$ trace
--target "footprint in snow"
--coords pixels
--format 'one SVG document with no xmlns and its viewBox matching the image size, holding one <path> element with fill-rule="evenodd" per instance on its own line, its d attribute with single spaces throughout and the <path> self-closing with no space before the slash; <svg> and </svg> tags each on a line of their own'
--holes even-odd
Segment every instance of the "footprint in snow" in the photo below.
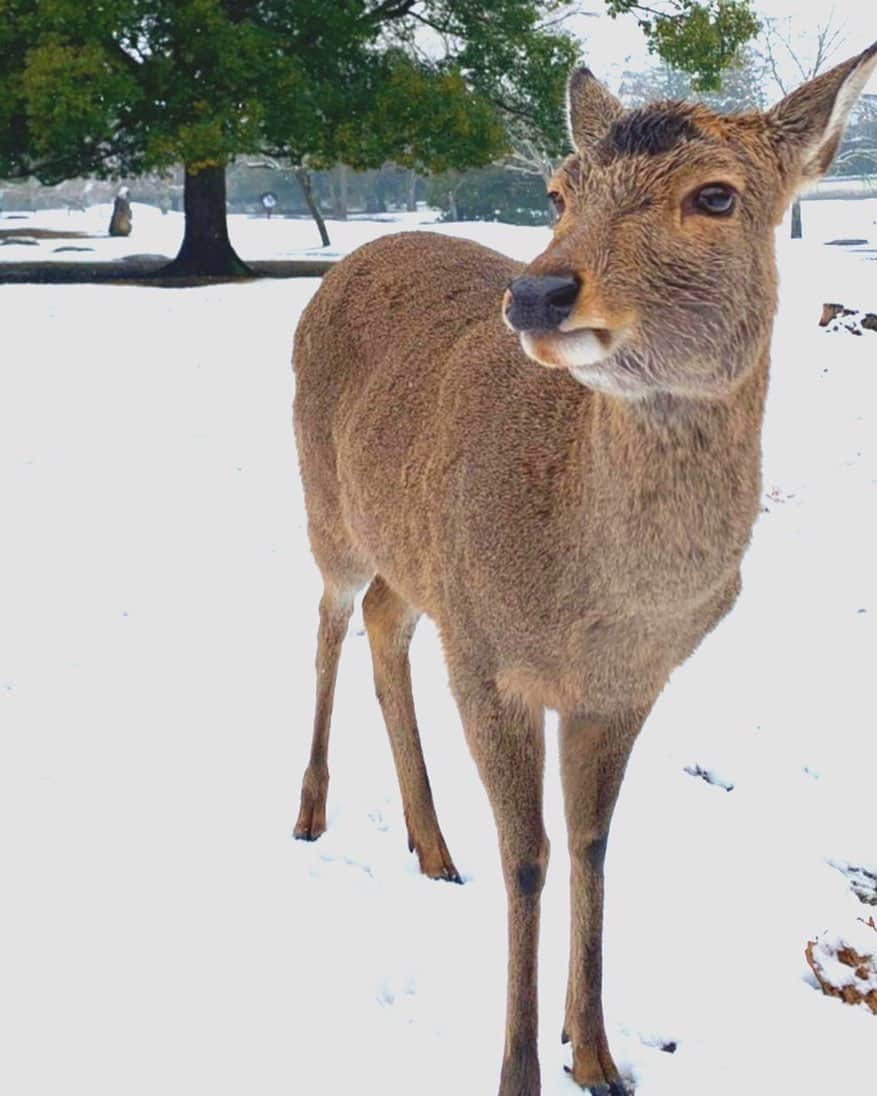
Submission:
<svg viewBox="0 0 877 1096">
<path fill-rule="evenodd" d="M 829 865 L 842 873 L 848 880 L 850 888 L 859 900 L 866 905 L 877 906 L 877 866 L 869 867 L 855 865 L 847 861 L 828 859 Z"/>
<path fill-rule="evenodd" d="M 734 783 L 727 780 L 720 776 L 715 770 L 707 769 L 698 764 L 688 766 L 684 767 L 684 771 L 689 775 L 700 778 L 709 784 L 723 789 L 728 792 L 734 789 Z"/>
</svg>

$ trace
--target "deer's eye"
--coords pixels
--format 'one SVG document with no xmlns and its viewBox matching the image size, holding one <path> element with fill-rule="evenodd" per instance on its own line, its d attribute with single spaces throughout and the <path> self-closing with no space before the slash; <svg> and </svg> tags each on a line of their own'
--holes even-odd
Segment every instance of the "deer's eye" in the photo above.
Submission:
<svg viewBox="0 0 877 1096">
<path fill-rule="evenodd" d="M 548 191 L 548 198 L 554 212 L 556 218 L 559 218 L 563 213 L 565 209 L 565 202 L 561 193 L 556 190 Z"/>
<path fill-rule="evenodd" d="M 710 184 L 697 190 L 691 199 L 694 210 L 712 216 L 728 216 L 735 210 L 737 195 L 733 188 L 724 184 Z"/>
</svg>

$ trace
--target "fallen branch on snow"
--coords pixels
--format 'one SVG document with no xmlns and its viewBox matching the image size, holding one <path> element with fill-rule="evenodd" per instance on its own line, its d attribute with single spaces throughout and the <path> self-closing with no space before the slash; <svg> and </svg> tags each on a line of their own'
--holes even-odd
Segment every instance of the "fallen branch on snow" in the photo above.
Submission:
<svg viewBox="0 0 877 1096">
<path fill-rule="evenodd" d="M 849 308 L 840 303 L 824 303 L 819 325 L 832 333 L 845 330 L 856 335 L 862 335 L 864 330 L 869 330 L 877 332 L 877 313 L 864 313 L 858 310 Z"/>
<path fill-rule="evenodd" d="M 805 950 L 806 959 L 824 994 L 838 998 L 851 1005 L 864 1005 L 877 1016 L 877 948 L 874 954 L 859 951 L 844 939 L 823 934 L 817 940 L 809 941 Z M 855 933 L 857 947 L 868 946 L 863 931 L 856 928 Z M 873 923 L 863 922 L 865 928 L 873 928 Z"/>
</svg>

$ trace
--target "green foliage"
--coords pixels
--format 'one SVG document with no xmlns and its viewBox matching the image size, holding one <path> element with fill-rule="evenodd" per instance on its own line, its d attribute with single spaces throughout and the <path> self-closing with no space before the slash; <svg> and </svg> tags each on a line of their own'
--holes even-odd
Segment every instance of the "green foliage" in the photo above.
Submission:
<svg viewBox="0 0 877 1096">
<path fill-rule="evenodd" d="M 47 181 L 58 181 L 82 169 L 93 170 L 100 167 L 104 148 L 112 142 L 117 120 L 117 102 L 126 100 L 137 102 L 139 88 L 126 72 L 94 43 L 74 45 L 51 36 L 28 52 L 26 65 L 21 75 L 20 86 L 28 129 L 32 135 L 34 154 L 47 157 Z"/>
<path fill-rule="evenodd" d="M 555 6 L 527 0 L 499 0 L 488 8 L 467 0 L 365 0 L 117 0 L 0 0 L 0 173 L 31 171 L 50 183 L 75 173 L 134 175 L 183 161 L 191 171 L 227 164 L 236 154 L 267 152 L 318 168 L 340 161 L 371 168 L 390 158 L 423 172 L 488 163 L 506 150 L 509 117 L 525 117 L 531 126 L 552 124 L 573 49 L 565 37 L 540 30 L 537 19 Z M 417 37 L 425 26 L 443 47 L 424 52 Z"/>
<path fill-rule="evenodd" d="M 577 45 L 551 22 L 564 6 L 557 0 L 495 0 L 490 6 L 473 0 L 147 0 L 0 0 L 0 175 L 34 173 L 48 183 L 76 174 L 137 175 L 183 161 L 190 172 L 228 164 L 236 155 L 269 153 L 316 170 L 340 162 L 371 169 L 390 159 L 424 174 L 486 165 L 515 151 L 519 162 L 551 162 L 565 153 L 567 143 L 563 105 L 566 77 L 577 56 Z M 658 0 L 660 11 L 626 0 L 606 0 L 610 14 L 634 13 L 656 52 L 692 74 L 696 87 L 711 87 L 757 26 L 747 0 Z"/>
<path fill-rule="evenodd" d="M 386 56 L 370 93 L 361 95 L 360 108 L 353 117 L 342 120 L 334 131 L 334 158 L 358 169 L 379 168 L 387 159 L 425 174 L 487 164 L 504 152 L 506 144 L 505 132 L 497 112 L 485 96 L 473 94 L 459 68 L 433 65 L 395 51 Z"/>
<path fill-rule="evenodd" d="M 555 5 L 541 5 L 543 11 L 537 12 L 538 4 L 515 4 L 514 20 L 507 23 L 495 13 L 486 33 L 474 33 L 475 26 L 483 28 L 483 5 L 468 5 L 482 12 L 480 19 L 476 14 L 467 26 L 466 44 L 459 57 L 459 64 L 469 75 L 474 87 L 499 108 L 511 139 L 528 139 L 540 146 L 549 157 L 556 158 L 568 150 L 565 110 L 566 81 L 579 53 L 579 45 L 565 34 L 537 31 L 537 17 L 550 14 Z"/>
<path fill-rule="evenodd" d="M 732 63 L 739 49 L 757 34 L 760 26 L 748 0 L 707 0 L 703 3 L 693 0 L 664 0 L 662 10 L 631 0 L 606 0 L 607 10 L 612 17 L 628 13 L 633 13 L 646 36 L 650 50 L 674 67 L 691 75 L 695 90 L 715 90 L 720 87 L 722 70 Z"/>
<path fill-rule="evenodd" d="M 872 97 L 862 98 L 846 131 L 838 153 L 833 163 L 831 174 L 842 176 L 877 176 L 877 106 Z"/>
<path fill-rule="evenodd" d="M 764 109 L 766 105 L 763 89 L 766 78 L 766 65 L 762 58 L 750 48 L 743 47 L 728 67 L 722 71 L 720 86 L 716 90 L 705 91 L 697 89 L 693 76 L 662 62 L 649 70 L 625 73 L 620 90 L 620 96 L 625 105 L 636 107 L 660 100 L 693 100 L 702 102 L 718 113 L 726 114 Z"/>
<path fill-rule="evenodd" d="M 446 173 L 432 177 L 427 181 L 425 197 L 429 204 L 442 210 L 447 219 L 496 221 L 525 225 L 546 225 L 552 223 L 544 182 L 537 176 L 513 172 L 496 166 L 468 172 L 461 176 L 456 173 Z"/>
</svg>

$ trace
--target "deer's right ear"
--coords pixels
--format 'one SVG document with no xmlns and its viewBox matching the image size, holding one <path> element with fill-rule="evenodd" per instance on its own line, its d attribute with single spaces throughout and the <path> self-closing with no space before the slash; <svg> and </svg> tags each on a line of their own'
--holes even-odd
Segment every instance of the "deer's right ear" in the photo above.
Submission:
<svg viewBox="0 0 877 1096">
<path fill-rule="evenodd" d="M 850 110 L 877 66 L 877 42 L 868 49 L 798 88 L 769 111 L 767 117 L 777 150 L 797 188 L 815 181 L 827 171 L 840 143 Z"/>
<path fill-rule="evenodd" d="M 581 154 L 587 155 L 593 147 L 608 131 L 611 125 L 624 111 L 620 101 L 601 84 L 587 67 L 581 66 L 572 71 L 567 88 L 569 130 L 574 147 Z"/>
</svg>

